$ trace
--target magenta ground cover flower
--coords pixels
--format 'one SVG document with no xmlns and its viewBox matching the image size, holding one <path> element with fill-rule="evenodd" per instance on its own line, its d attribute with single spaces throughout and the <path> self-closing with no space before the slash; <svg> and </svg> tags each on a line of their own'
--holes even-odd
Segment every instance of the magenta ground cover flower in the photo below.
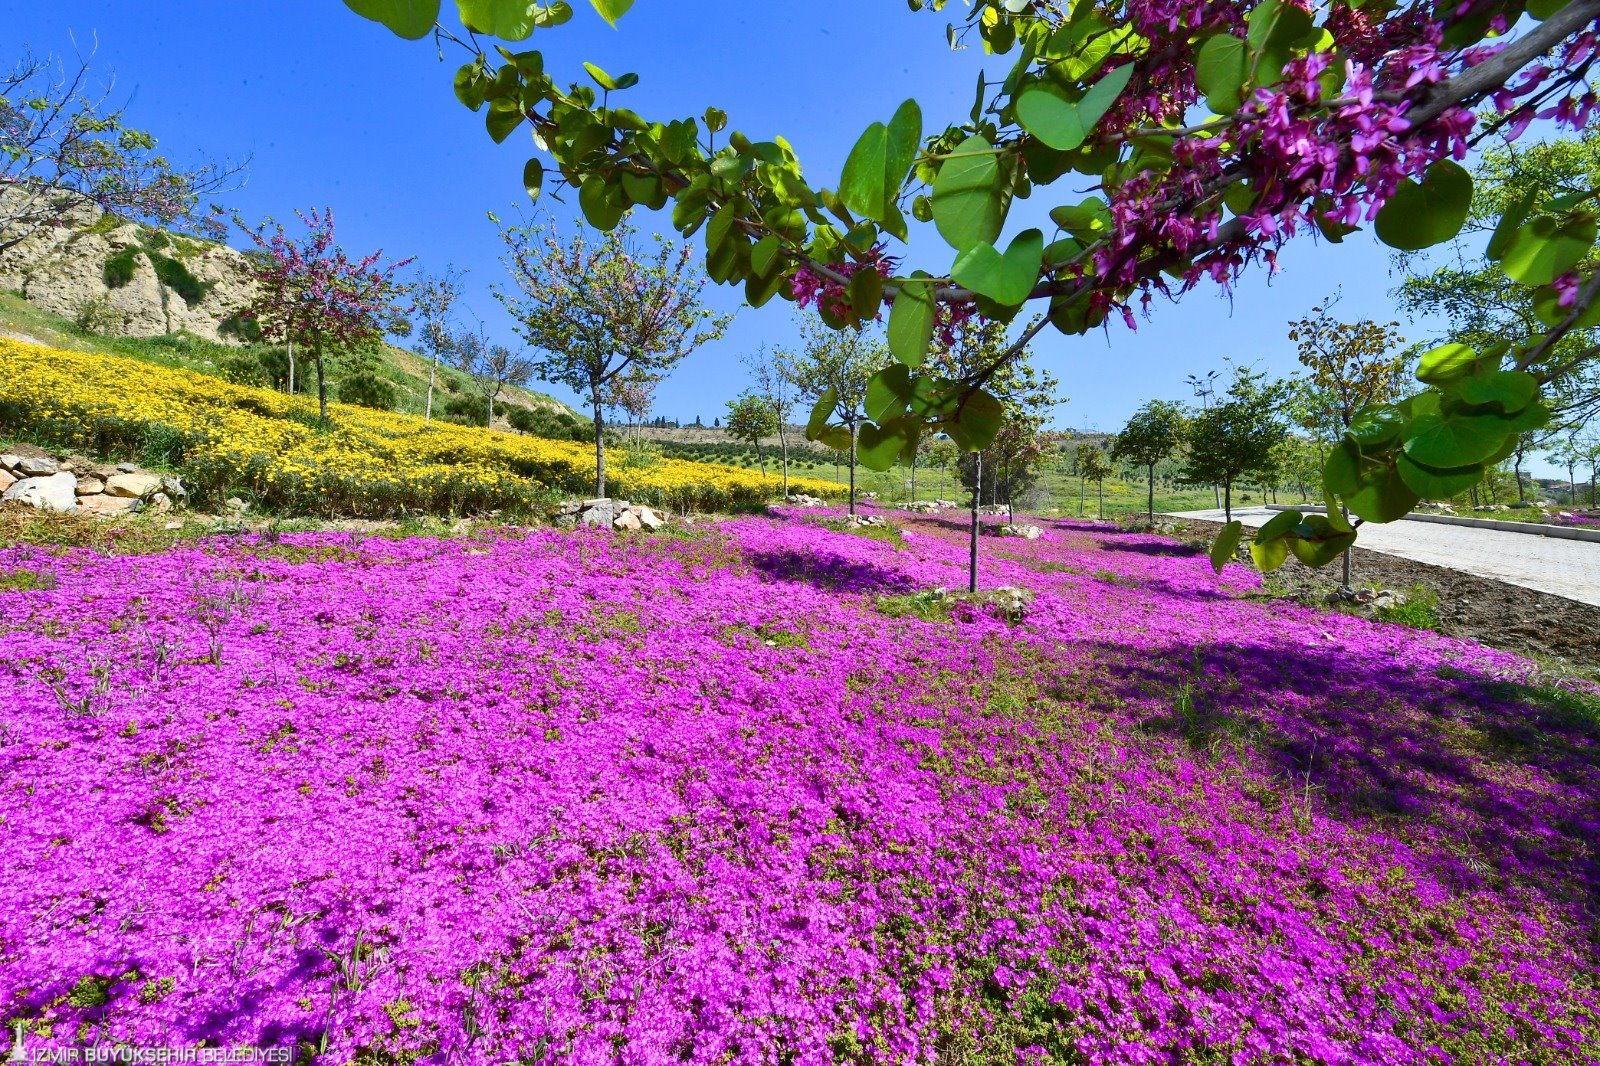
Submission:
<svg viewBox="0 0 1600 1066">
<path fill-rule="evenodd" d="M 1039 541 L 985 539 L 985 581 L 1033 590 L 1024 622 L 966 607 L 933 622 L 884 614 L 878 601 L 963 581 L 959 522 L 913 520 L 900 550 L 793 513 L 731 520 L 695 538 L 654 540 L 517 530 L 469 540 L 354 541 L 329 534 L 210 542 L 142 558 L 18 548 L 0 554 L 0 568 L 48 575 L 37 588 L 0 592 L 0 1020 L 25 1022 L 33 1045 L 297 1044 L 332 1061 L 903 1062 L 1577 1063 L 1600 1057 L 1594 902 L 1600 898 L 1600 751 L 1592 732 L 1540 709 L 1508 685 L 1532 670 L 1515 657 L 1432 634 L 1244 598 L 1258 582 L 1243 568 L 1216 578 L 1187 547 L 1082 522 L 1054 522 Z"/>
</svg>

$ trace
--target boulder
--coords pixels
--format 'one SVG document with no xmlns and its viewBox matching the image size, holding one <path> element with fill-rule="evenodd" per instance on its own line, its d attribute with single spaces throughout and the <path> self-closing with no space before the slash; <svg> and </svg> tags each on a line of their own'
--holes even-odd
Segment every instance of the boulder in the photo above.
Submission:
<svg viewBox="0 0 1600 1066">
<path fill-rule="evenodd" d="M 157 492 L 144 501 L 142 510 L 147 510 L 152 513 L 159 514 L 170 512 L 173 508 L 172 500 L 164 493 Z"/>
<path fill-rule="evenodd" d="M 76 493 L 79 497 L 101 494 L 105 489 L 105 482 L 101 479 L 91 475 L 87 475 L 78 479 L 76 487 Z"/>
<path fill-rule="evenodd" d="M 622 530 L 639 530 L 641 526 L 641 520 L 638 514 L 631 510 L 623 510 L 614 520 L 613 524 L 614 528 Z"/>
<path fill-rule="evenodd" d="M 154 493 L 161 488 L 162 479 L 156 475 L 144 473 L 119 473 L 106 480 L 105 492 L 110 495 L 137 499 L 141 499 Z"/>
<path fill-rule="evenodd" d="M 0 494 L 10 488 L 18 479 L 8 471 L 0 470 Z"/>
<path fill-rule="evenodd" d="M 0 454 L 0 467 L 9 472 L 13 471 L 18 463 L 22 461 L 23 456 L 13 453 Z"/>
<path fill-rule="evenodd" d="M 30 477 L 18 481 L 5 491 L 2 498 L 7 501 L 20 501 L 37 509 L 70 512 L 77 510 L 76 479 L 72 474 L 63 472 L 40 477 Z"/>
<path fill-rule="evenodd" d="M 118 497 L 101 494 L 79 497 L 78 504 L 83 512 L 102 518 L 110 518 L 135 512 L 139 505 L 139 500 L 125 497 Z"/>
<path fill-rule="evenodd" d="M 610 499 L 599 500 L 585 501 L 585 506 L 578 517 L 579 525 L 602 528 L 611 528 L 615 515 Z"/>
<path fill-rule="evenodd" d="M 116 465 L 116 471 L 120 473 L 137 473 L 141 472 L 139 467 L 135 464 L 130 462 L 124 462 Z"/>
<path fill-rule="evenodd" d="M 183 484 L 180 477 L 174 476 L 162 476 L 160 480 L 161 491 L 178 503 L 187 503 L 189 495 L 186 488 Z"/>
<path fill-rule="evenodd" d="M 645 530 L 654 531 L 660 529 L 666 522 L 665 518 L 647 506 L 640 506 L 636 511 L 639 523 Z"/>
<path fill-rule="evenodd" d="M 1028 524 L 1007 524 L 1000 527 L 999 531 L 1001 536 L 1008 536 L 1031 540 L 1037 539 L 1042 536 L 1043 531 L 1039 526 Z"/>
<path fill-rule="evenodd" d="M 46 457 L 22 457 L 16 462 L 13 468 L 13 472 L 23 478 L 47 477 L 60 473 L 60 465 L 53 459 Z"/>
</svg>

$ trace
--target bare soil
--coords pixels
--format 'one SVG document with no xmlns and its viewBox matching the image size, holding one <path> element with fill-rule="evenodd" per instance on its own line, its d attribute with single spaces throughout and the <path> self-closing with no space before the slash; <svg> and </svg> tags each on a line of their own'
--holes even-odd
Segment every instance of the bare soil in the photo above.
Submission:
<svg viewBox="0 0 1600 1066">
<path fill-rule="evenodd" d="M 1556 660 L 1587 676 L 1600 676 L 1600 607 L 1445 568 L 1356 548 L 1353 552 L 1353 583 L 1358 587 L 1377 583 L 1384 588 L 1406 593 L 1419 584 L 1437 596 L 1438 631 L 1537 659 Z M 1301 603 L 1322 605 L 1339 584 L 1341 573 L 1337 562 L 1322 570 L 1307 567 L 1292 558 L 1279 570 L 1268 576 L 1268 589 Z M 1189 532 L 1210 539 L 1221 527 L 1216 523 L 1188 521 Z"/>
</svg>

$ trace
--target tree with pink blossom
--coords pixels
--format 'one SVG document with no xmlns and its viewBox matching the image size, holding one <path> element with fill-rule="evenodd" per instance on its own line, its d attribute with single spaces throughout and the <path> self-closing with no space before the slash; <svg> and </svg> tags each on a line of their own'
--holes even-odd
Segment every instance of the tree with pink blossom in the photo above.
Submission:
<svg viewBox="0 0 1600 1066">
<path fill-rule="evenodd" d="M 319 413 L 324 425 L 328 422 L 327 361 L 394 332 L 411 308 L 404 301 L 410 289 L 398 279 L 397 273 L 412 262 L 410 258 L 382 264 L 382 249 L 353 260 L 336 242 L 332 209 L 322 211 L 296 212 L 307 232 L 300 238 L 291 237 L 281 224 L 269 219 L 254 229 L 236 221 L 252 239 L 258 253 L 251 258 L 250 275 L 258 288 L 246 313 L 258 323 L 263 337 L 288 345 L 290 365 L 290 392 L 294 391 L 294 345 L 311 350 L 317 378 Z"/>
</svg>

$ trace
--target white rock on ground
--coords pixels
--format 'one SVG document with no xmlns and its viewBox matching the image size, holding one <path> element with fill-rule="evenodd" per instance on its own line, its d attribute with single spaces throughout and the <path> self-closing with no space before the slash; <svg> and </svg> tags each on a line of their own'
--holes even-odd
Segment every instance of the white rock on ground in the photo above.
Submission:
<svg viewBox="0 0 1600 1066">
<path fill-rule="evenodd" d="M 20 501 L 37 509 L 71 513 L 77 509 L 76 478 L 70 473 L 61 472 L 46 476 L 26 478 L 18 481 L 5 491 L 2 498 L 6 501 Z"/>
<path fill-rule="evenodd" d="M 51 476 L 60 472 L 60 466 L 55 460 L 47 457 L 24 457 L 18 459 L 13 467 L 13 472 L 20 477 L 26 478 Z"/>
<path fill-rule="evenodd" d="M 108 479 L 105 486 L 106 495 L 142 499 L 161 487 L 161 478 L 155 475 L 142 473 L 119 473 Z"/>
</svg>

